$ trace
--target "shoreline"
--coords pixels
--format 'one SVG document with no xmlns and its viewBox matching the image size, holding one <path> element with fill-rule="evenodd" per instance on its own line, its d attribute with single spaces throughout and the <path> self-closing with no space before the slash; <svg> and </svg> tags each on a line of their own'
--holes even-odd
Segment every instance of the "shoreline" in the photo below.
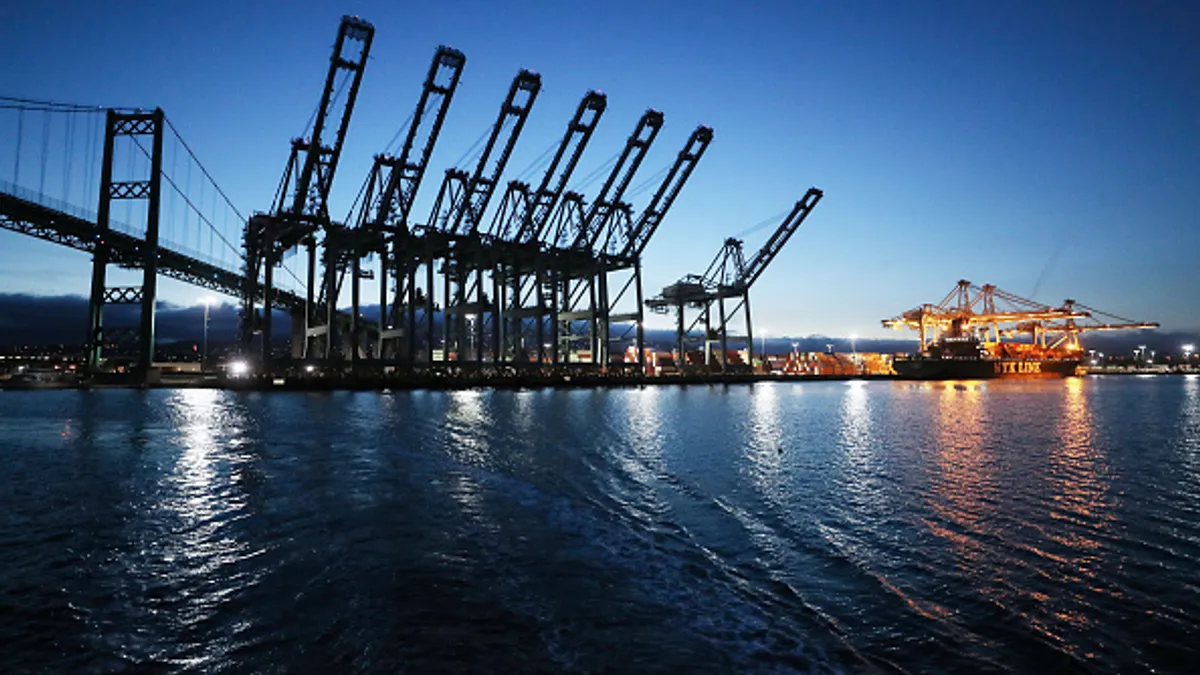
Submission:
<svg viewBox="0 0 1200 675">
<path fill-rule="evenodd" d="M 915 378 L 878 374 L 846 374 L 812 375 L 750 373 L 638 376 L 578 373 L 546 375 L 525 374 L 505 376 L 413 374 L 401 376 L 314 377 L 310 376 L 234 378 L 211 376 L 164 376 L 159 382 L 145 383 L 117 379 L 65 383 L 47 382 L 14 386 L 7 382 L 0 382 L 0 390 L 23 391 L 75 389 L 91 390 L 114 389 L 222 389 L 234 391 L 454 391 L 477 389 L 511 390 L 633 388 L 652 386 L 738 385 L 762 382 L 789 382 L 793 383 L 861 380 L 865 381 L 940 382 L 965 381 Z M 1171 376 L 1200 374 L 1193 371 L 1137 370 L 1106 370 L 1099 372 L 1086 372 L 1077 376 Z M 999 380 L 1027 378 L 1004 378 L 985 378 Z"/>
</svg>

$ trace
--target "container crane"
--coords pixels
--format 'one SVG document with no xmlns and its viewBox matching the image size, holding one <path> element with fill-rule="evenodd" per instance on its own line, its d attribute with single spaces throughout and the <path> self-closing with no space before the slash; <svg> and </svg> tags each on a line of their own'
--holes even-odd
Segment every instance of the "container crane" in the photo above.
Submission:
<svg viewBox="0 0 1200 675">
<path fill-rule="evenodd" d="M 459 169 L 451 169 L 447 171 L 429 222 L 429 227 L 450 235 L 469 235 L 477 231 L 487 206 L 540 90 L 541 78 L 537 73 L 523 68 L 515 77 L 484 147 L 471 174 Z M 498 144 L 500 149 L 493 161 L 488 163 Z"/>
<path fill-rule="evenodd" d="M 678 355 L 682 366 L 687 357 L 686 342 L 698 325 L 703 321 L 706 365 L 711 365 L 710 346 L 714 341 L 720 344 L 718 363 L 723 370 L 728 369 L 729 316 L 743 310 L 745 319 L 745 337 L 749 362 L 753 364 L 753 338 L 749 296 L 750 289 L 823 197 L 823 191 L 813 187 L 799 200 L 767 241 L 748 262 L 744 259 L 741 240 L 729 238 L 703 275 L 688 275 L 676 283 L 666 287 L 659 296 L 648 300 L 645 304 L 653 311 L 665 313 L 674 307 L 676 314 Z M 685 310 L 688 306 L 701 312 L 690 325 L 685 325 Z M 737 303 L 730 311 L 726 311 L 726 299 L 736 299 Z M 712 307 L 715 303 L 718 310 L 717 323 L 713 325 Z"/>
<path fill-rule="evenodd" d="M 337 34 L 321 99 L 315 114 L 310 136 L 293 139 L 290 157 L 281 180 L 272 213 L 253 215 L 245 228 L 246 272 L 246 291 L 243 299 L 242 330 L 242 349 L 249 353 L 256 328 L 256 302 L 260 273 L 262 278 L 261 352 L 258 361 L 264 369 L 270 361 L 271 307 L 274 267 L 290 252 L 303 243 L 309 248 L 307 295 L 308 299 L 304 320 L 306 330 L 314 314 L 313 296 L 316 272 L 316 234 L 331 225 L 327 201 L 374 35 L 373 25 L 357 17 L 343 16 Z M 343 88 L 348 85 L 340 110 L 335 106 Z"/>
<path fill-rule="evenodd" d="M 632 179 L 663 125 L 664 117 L 659 110 L 649 109 L 641 117 L 591 206 L 586 208 L 581 194 L 570 192 L 564 194 L 554 218 L 554 226 L 547 231 L 549 248 L 562 249 L 554 254 L 556 259 L 551 270 L 554 320 L 551 324 L 552 360 L 566 363 L 576 342 L 586 340 L 593 354 L 598 353 L 596 280 L 598 272 L 595 247 L 613 215 L 620 209 L 621 200 Z M 586 322 L 586 335 L 575 335 L 573 329 L 577 322 Z"/>
<path fill-rule="evenodd" d="M 629 332 L 628 327 L 622 335 L 612 338 L 613 324 L 626 324 L 633 327 L 637 363 L 639 371 L 644 371 L 644 312 L 641 276 L 641 257 L 652 236 L 669 210 L 713 138 L 713 130 L 708 126 L 700 125 L 692 132 L 645 209 L 641 213 L 636 222 L 630 223 L 628 206 L 624 205 L 610 227 L 600 254 L 600 270 L 597 275 L 602 317 L 599 323 L 602 363 L 609 363 L 615 344 L 626 340 Z M 621 301 L 633 290 L 633 306 L 625 313 L 620 312 Z M 611 280 L 620 283 L 618 292 L 610 297 L 609 289 Z M 629 272 L 623 282 L 618 278 L 610 278 L 613 273 Z"/>
<path fill-rule="evenodd" d="M 443 259 L 444 304 L 443 327 L 444 361 L 453 349 L 462 361 L 462 347 L 466 344 L 468 315 L 480 317 L 475 328 L 475 361 L 482 361 L 482 318 L 485 313 L 497 314 L 485 295 L 483 276 L 488 266 L 483 239 L 478 227 L 541 87 L 540 75 L 524 68 L 515 77 L 472 173 L 455 168 L 447 171 L 422 238 L 426 247 L 424 265 L 433 266 L 436 259 Z M 433 334 L 432 312 L 427 314 L 428 342 L 432 356 Z M 428 289 L 430 299 L 434 295 L 432 286 Z"/>
<path fill-rule="evenodd" d="M 493 351 L 497 359 L 511 360 L 524 351 L 526 321 L 532 317 L 539 362 L 546 358 L 543 353 L 544 324 L 548 314 L 544 291 L 547 280 L 545 261 L 540 239 L 588 143 L 606 108 L 607 98 L 602 92 L 588 91 L 580 102 L 537 189 L 530 195 L 529 185 L 520 181 L 511 181 L 496 215 L 490 234 L 505 252 L 497 268 L 498 277 L 495 289 L 503 316 L 499 322 L 493 321 Z"/>
<path fill-rule="evenodd" d="M 466 57 L 461 51 L 447 46 L 438 46 L 428 70 L 417 105 L 409 121 L 403 144 L 398 154 L 377 154 L 365 188 L 355 235 L 357 249 L 351 259 L 353 269 L 352 312 L 355 322 L 360 313 L 361 259 L 372 252 L 379 255 L 379 335 L 375 356 L 395 361 L 403 352 L 411 356 L 414 350 L 416 312 L 418 308 L 431 315 L 432 308 L 426 297 L 416 291 L 416 265 L 413 258 L 411 210 L 466 63 Z M 352 326 L 353 358 L 359 358 L 358 331 Z"/>
<path fill-rule="evenodd" d="M 1079 336 L 1082 332 L 1157 328 L 1157 323 L 1133 321 L 1098 310 L 1069 299 L 1057 308 L 1009 293 L 989 284 L 980 286 L 961 279 L 938 304 L 924 304 L 882 322 L 883 327 L 897 329 L 909 328 L 919 331 L 920 352 L 927 354 L 930 348 L 946 338 L 977 338 L 992 355 L 1029 354 L 1039 356 L 1067 353 L 1078 354 L 1082 349 Z"/>
</svg>

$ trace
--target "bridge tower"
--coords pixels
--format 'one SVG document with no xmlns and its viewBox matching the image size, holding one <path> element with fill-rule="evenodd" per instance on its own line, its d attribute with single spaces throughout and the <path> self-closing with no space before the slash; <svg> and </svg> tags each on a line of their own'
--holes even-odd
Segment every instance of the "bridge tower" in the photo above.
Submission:
<svg viewBox="0 0 1200 675">
<path fill-rule="evenodd" d="M 99 372 L 105 344 L 136 342 L 136 377 L 144 383 L 150 377 L 155 349 L 155 311 L 159 250 L 159 226 L 163 145 L 164 115 L 160 108 L 150 112 L 123 112 L 108 110 L 106 120 L 93 267 L 88 316 L 87 353 L 87 369 L 90 376 Z M 113 200 L 147 200 L 144 245 L 141 250 L 143 279 L 141 287 L 110 287 L 106 285 L 106 273 L 112 257 L 110 214 Z M 137 176 L 122 176 L 114 181 L 114 148 L 118 139 L 135 144 L 143 153 L 147 150 L 138 137 L 150 137 L 149 175 L 139 180 Z M 136 328 L 105 327 L 103 319 L 105 305 L 140 304 L 139 320 Z"/>
</svg>

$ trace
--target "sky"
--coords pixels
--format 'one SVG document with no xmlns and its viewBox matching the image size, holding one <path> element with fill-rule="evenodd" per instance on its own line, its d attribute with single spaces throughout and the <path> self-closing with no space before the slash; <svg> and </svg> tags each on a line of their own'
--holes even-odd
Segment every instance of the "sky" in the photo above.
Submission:
<svg viewBox="0 0 1200 675">
<path fill-rule="evenodd" d="M 541 73 L 543 86 L 503 180 L 512 178 L 559 138 L 579 99 L 591 88 L 606 92 L 609 106 L 575 176 L 585 176 L 619 150 L 645 108 L 662 109 L 666 122 L 643 166 L 642 177 L 670 164 L 696 124 L 713 126 L 714 140 L 645 252 L 644 273 L 647 296 L 688 273 L 702 273 L 726 239 L 788 209 L 813 185 L 826 196 L 752 290 L 757 335 L 889 335 L 879 321 L 943 296 L 963 278 L 1055 305 L 1067 297 L 1133 319 L 1160 322 L 1165 330 L 1200 330 L 1200 292 L 1194 260 L 1200 239 L 1200 87 L 1200 43 L 1194 39 L 1200 5 L 1182 2 L 964 2 L 448 2 L 126 3 L 118 11 L 93 2 L 7 3 L 0 24 L 7 65 L 0 73 L 0 94 L 86 104 L 161 107 L 241 212 L 269 209 L 293 136 L 300 135 L 318 99 L 341 14 L 356 14 L 374 23 L 376 34 L 330 202 L 335 217 L 347 212 L 372 163 L 414 108 L 429 61 L 439 43 L 462 49 L 468 60 L 413 213 L 428 213 L 443 171 L 453 166 L 494 119 L 512 77 L 523 67 Z M 85 255 L 0 231 L 0 293 L 87 294 L 89 265 Z M 165 281 L 160 296 L 177 304 L 194 304 L 201 292 Z M 748 256 L 769 237 L 773 223 L 743 235 Z M 0 140 L 0 180 L 14 152 Z M 632 203 L 639 210 L 650 198 L 649 190 Z"/>
</svg>

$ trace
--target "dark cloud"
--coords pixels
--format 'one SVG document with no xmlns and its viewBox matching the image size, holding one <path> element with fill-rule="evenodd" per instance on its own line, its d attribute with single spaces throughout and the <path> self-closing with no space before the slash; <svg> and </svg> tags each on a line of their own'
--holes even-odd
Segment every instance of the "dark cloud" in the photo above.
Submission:
<svg viewBox="0 0 1200 675">
<path fill-rule="evenodd" d="M 82 345 L 86 333 L 87 299 L 80 296 L 44 296 L 0 293 L 0 346 L 33 345 Z M 1183 344 L 1200 342 L 1200 336 L 1182 332 L 1152 331 L 1122 331 L 1084 335 L 1085 347 L 1110 354 L 1128 354 L 1141 344 L 1162 354 L 1177 353 Z M 157 308 L 156 335 L 160 344 L 176 342 L 201 342 L 203 333 L 204 310 L 202 306 L 180 306 L 160 301 Z M 850 340 L 845 337 L 811 335 L 797 338 L 772 336 L 765 341 L 769 353 L 782 353 L 796 349 L 803 352 L 825 351 L 830 343 L 835 351 L 846 352 L 851 350 Z M 209 307 L 209 339 L 211 344 L 230 343 L 236 341 L 238 326 L 238 306 L 226 303 Z M 853 348 L 863 352 L 907 352 L 915 349 L 915 339 L 898 334 L 896 339 L 857 338 Z M 105 311 L 105 324 L 133 326 L 137 319 L 137 308 L 133 306 L 110 306 Z M 646 338 L 649 345 L 662 349 L 670 348 L 674 343 L 674 332 L 669 330 L 646 330 Z M 284 313 L 277 313 L 273 332 L 276 340 L 285 340 L 289 335 L 290 318 Z M 363 306 L 362 312 L 367 318 L 378 314 L 378 306 Z M 763 345 L 760 337 L 755 340 L 756 351 Z"/>
</svg>

